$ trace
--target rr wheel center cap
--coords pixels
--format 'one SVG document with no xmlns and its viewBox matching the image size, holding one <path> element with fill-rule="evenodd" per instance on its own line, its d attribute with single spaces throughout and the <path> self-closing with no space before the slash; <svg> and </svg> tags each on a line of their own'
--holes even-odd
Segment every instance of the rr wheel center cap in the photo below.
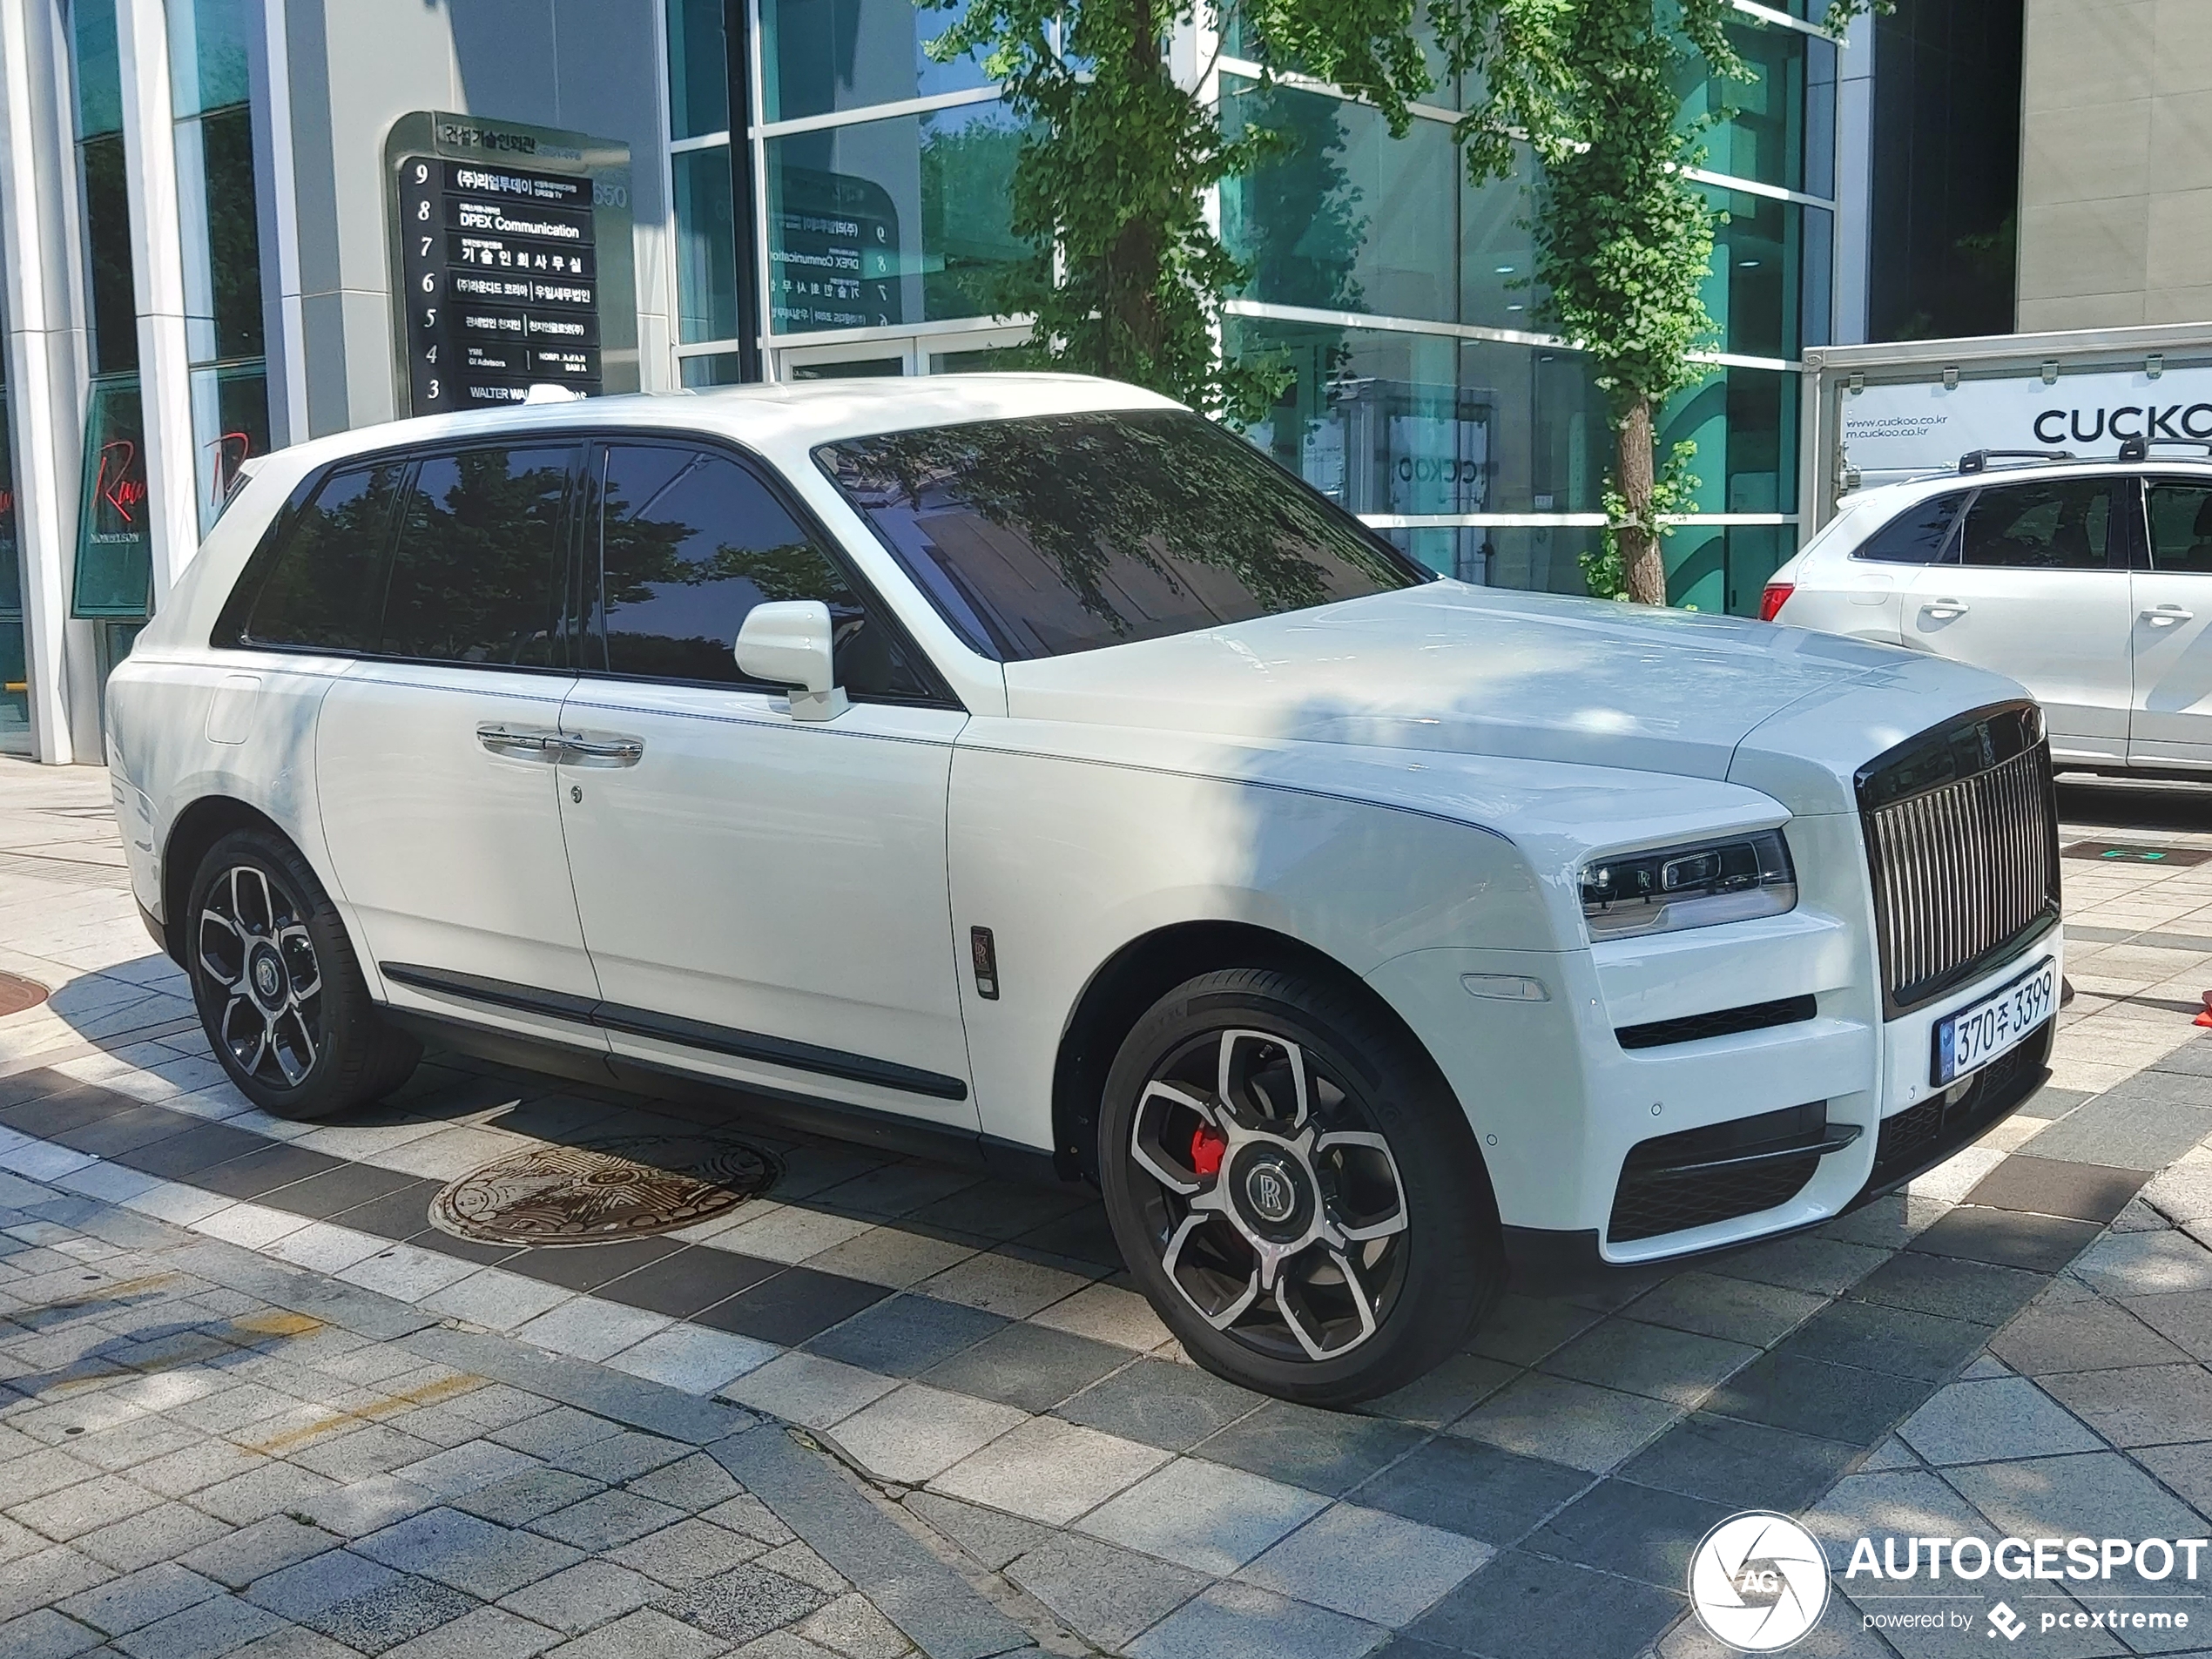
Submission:
<svg viewBox="0 0 2212 1659">
<path fill-rule="evenodd" d="M 273 1009 L 283 1005 L 288 975 L 280 957 L 273 947 L 261 943 L 252 951 L 247 966 L 247 975 L 253 995 L 263 1006 Z"/>
<path fill-rule="evenodd" d="M 1311 1180 L 1296 1158 L 1275 1147 L 1263 1143 L 1248 1147 L 1234 1163 L 1226 1186 L 1241 1219 L 1258 1238 L 1282 1244 L 1305 1236 L 1313 1217 L 1315 1196 Z"/>
</svg>

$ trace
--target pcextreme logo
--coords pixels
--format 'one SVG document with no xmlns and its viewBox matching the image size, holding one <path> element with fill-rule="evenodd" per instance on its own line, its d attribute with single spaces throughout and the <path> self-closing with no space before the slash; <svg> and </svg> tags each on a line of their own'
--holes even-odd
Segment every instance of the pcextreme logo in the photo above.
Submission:
<svg viewBox="0 0 2212 1659">
<path fill-rule="evenodd" d="M 1731 1516 L 1709 1532 L 1692 1555 L 1688 1588 L 1692 1606 L 1701 1623 L 1717 1641 L 1744 1652 L 1775 1652 L 1795 1643 L 1817 1624 L 1828 1602 L 1830 1578 L 1828 1563 L 1818 1541 L 1795 1521 L 1773 1512 L 1750 1511 Z"/>
</svg>

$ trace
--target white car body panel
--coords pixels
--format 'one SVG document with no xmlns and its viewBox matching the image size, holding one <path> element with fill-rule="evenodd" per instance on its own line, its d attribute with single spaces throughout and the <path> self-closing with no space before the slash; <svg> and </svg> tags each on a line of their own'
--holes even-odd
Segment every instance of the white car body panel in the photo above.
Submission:
<svg viewBox="0 0 2212 1659">
<path fill-rule="evenodd" d="M 298 446 L 265 460 L 110 685 L 111 751 L 135 893 L 153 920 L 176 932 L 168 840 L 193 804 L 220 796 L 270 817 L 324 877 L 383 1001 L 451 1015 L 452 1000 L 377 975 L 374 961 L 411 961 L 876 1058 L 959 1081 L 958 1100 L 489 1007 L 469 1020 L 753 1087 L 808 1096 L 1053 1152 L 1055 1068 L 1083 991 L 1123 948 L 1167 927 L 1229 922 L 1285 935 L 1365 980 L 1426 1047 L 1467 1111 L 1509 1227 L 1602 1235 L 1628 1149 L 1653 1136 L 1824 1099 L 1830 1121 L 1862 1129 L 1786 1206 L 1687 1231 L 1598 1246 L 1608 1262 L 1651 1261 L 1773 1234 L 1836 1214 L 1866 1186 L 1880 1122 L 1925 1098 L 1930 1025 L 2020 970 L 2021 956 L 1904 1017 L 1884 1019 L 1868 867 L 1853 779 L 1869 759 L 1950 718 L 2020 699 L 2009 679 L 1895 648 L 1905 566 L 1807 601 L 1843 637 L 1735 620 L 1436 583 L 1185 635 L 1001 665 L 964 645 L 810 456 L 826 440 L 954 420 L 1169 405 L 1144 392 L 1069 377 L 955 376 L 918 387 L 846 381 L 443 416 Z M 826 724 L 795 722 L 783 699 L 738 691 L 398 665 L 209 646 L 227 592 L 284 501 L 331 460 L 444 437 L 620 428 L 713 435 L 748 447 L 781 474 L 941 672 L 966 711 L 861 705 Z M 1797 871 L 1798 904 L 1786 914 L 1591 945 L 1577 875 L 1591 859 L 1779 827 Z M 610 768 L 498 759 L 476 741 L 475 724 L 501 717 L 644 740 L 637 765 Z M 1615 1029 L 1797 995 L 1817 1000 L 1813 1019 L 1653 1049 L 1622 1049 Z M 412 724 L 383 681 L 461 680 L 449 718 Z M 994 930 L 1001 995 L 981 995 L 967 955 L 971 927 Z M 465 858 L 441 866 L 412 830 L 444 815 Z M 1466 975 L 1534 980 L 1541 1001 L 1470 995 Z M 2055 925 L 2033 944 L 2036 959 L 2063 951 Z"/>
</svg>

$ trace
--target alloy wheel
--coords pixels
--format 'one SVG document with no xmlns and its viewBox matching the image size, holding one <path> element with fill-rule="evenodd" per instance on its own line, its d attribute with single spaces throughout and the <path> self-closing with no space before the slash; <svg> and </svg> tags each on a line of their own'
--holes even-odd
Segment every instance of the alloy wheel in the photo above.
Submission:
<svg viewBox="0 0 2212 1659">
<path fill-rule="evenodd" d="M 296 1089 L 308 1077 L 320 1057 L 325 1037 L 321 970 L 302 906 L 266 871 L 253 865 L 237 865 L 222 873 L 209 888 L 195 928 L 197 965 L 226 999 L 216 1022 L 218 1037 L 239 1070 L 273 1089 Z"/>
<path fill-rule="evenodd" d="M 1409 1224 L 1405 1188 L 1389 1144 L 1354 1092 L 1298 1042 L 1262 1030 L 1231 1028 L 1191 1041 L 1170 1054 L 1143 1084 L 1133 1117 L 1129 1157 L 1145 1180 L 1142 1201 L 1165 1275 L 1193 1310 L 1216 1329 L 1271 1358 L 1316 1362 L 1337 1359 L 1371 1339 L 1386 1318 L 1404 1279 Z"/>
</svg>

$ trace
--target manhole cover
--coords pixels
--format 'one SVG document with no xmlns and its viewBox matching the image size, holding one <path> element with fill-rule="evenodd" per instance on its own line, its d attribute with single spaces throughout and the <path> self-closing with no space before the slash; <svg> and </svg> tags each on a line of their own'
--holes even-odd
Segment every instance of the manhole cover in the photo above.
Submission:
<svg viewBox="0 0 2212 1659">
<path fill-rule="evenodd" d="M 495 1161 L 450 1183 L 432 1199 L 428 1218 L 440 1230 L 462 1238 L 494 1243 L 531 1245 L 585 1244 L 665 1232 L 706 1220 L 765 1191 L 780 1171 L 771 1154 L 720 1136 L 612 1137 L 579 1145 L 545 1145 Z"/>
<path fill-rule="evenodd" d="M 0 973 L 0 1016 L 12 1015 L 41 1004 L 48 998 L 48 989 L 35 981 L 13 974 Z"/>
<path fill-rule="evenodd" d="M 2061 850 L 2067 858 L 2107 862 L 2194 867 L 2212 859 L 2212 849 L 2089 841 L 2069 844 Z"/>
</svg>

